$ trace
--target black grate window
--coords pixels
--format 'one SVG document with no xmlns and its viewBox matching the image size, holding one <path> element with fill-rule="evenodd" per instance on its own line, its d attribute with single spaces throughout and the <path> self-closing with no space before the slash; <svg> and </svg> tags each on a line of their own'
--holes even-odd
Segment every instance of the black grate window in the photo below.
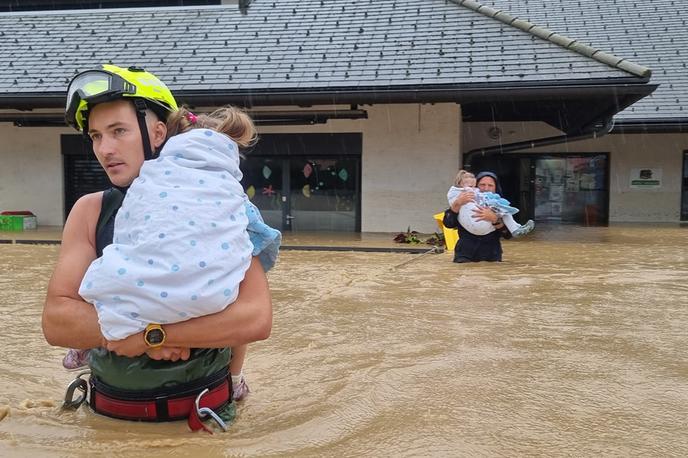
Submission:
<svg viewBox="0 0 688 458">
<path fill-rule="evenodd" d="M 63 158 L 64 180 L 64 212 L 65 219 L 76 201 L 83 195 L 104 190 L 111 186 L 109 179 L 92 152 L 90 147 L 80 135 L 62 135 L 61 140 L 61 147 Z"/>
</svg>

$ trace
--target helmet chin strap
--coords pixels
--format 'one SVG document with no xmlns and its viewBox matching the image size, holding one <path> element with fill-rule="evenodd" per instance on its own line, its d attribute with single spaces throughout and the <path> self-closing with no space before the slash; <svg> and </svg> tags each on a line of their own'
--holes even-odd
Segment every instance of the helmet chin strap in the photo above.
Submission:
<svg viewBox="0 0 688 458">
<path fill-rule="evenodd" d="M 138 122 L 141 133 L 142 141 L 143 143 L 144 159 L 147 160 L 153 159 L 155 156 L 152 150 L 150 140 L 148 133 L 146 121 L 146 111 L 147 107 L 145 101 L 141 99 L 134 99 L 133 101 L 135 108 Z"/>
</svg>

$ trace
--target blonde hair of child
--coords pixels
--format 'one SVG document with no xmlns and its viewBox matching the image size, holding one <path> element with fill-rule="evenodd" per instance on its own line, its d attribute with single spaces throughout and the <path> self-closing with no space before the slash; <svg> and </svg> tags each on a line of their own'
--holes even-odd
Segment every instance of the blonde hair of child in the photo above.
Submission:
<svg viewBox="0 0 688 458">
<path fill-rule="evenodd" d="M 196 128 L 205 128 L 226 134 L 241 147 L 245 148 L 254 144 L 257 139 L 257 132 L 254 124 L 250 116 L 240 109 L 231 106 L 227 106 L 218 109 L 208 114 L 193 114 L 187 107 L 181 107 L 176 111 L 169 115 L 167 121 L 167 138 L 183 133 Z"/>
<path fill-rule="evenodd" d="M 466 178 L 475 178 L 474 174 L 466 170 L 460 169 L 462 170 L 459 170 L 455 178 L 454 185 L 457 187 L 461 187 L 461 182 Z"/>
</svg>

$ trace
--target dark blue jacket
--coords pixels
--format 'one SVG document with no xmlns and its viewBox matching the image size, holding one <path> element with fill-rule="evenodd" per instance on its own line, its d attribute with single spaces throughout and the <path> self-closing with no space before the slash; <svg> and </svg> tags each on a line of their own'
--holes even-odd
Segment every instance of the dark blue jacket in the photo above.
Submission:
<svg viewBox="0 0 688 458">
<path fill-rule="evenodd" d="M 503 227 L 483 236 L 474 235 L 464 228 L 458 221 L 458 215 L 450 209 L 446 209 L 443 219 L 443 224 L 449 228 L 457 228 L 459 233 L 459 240 L 455 248 L 454 262 L 460 263 L 465 262 L 492 261 L 502 261 L 502 249 L 500 241 L 500 237 L 511 238 L 511 234 L 506 227 Z"/>
</svg>

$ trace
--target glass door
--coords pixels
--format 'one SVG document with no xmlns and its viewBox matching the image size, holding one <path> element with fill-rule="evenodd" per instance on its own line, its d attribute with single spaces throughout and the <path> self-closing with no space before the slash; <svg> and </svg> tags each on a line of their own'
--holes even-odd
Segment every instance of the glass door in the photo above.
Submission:
<svg viewBox="0 0 688 458">
<path fill-rule="evenodd" d="M 284 160 L 277 158 L 250 156 L 242 161 L 241 168 L 243 174 L 242 185 L 251 202 L 259 208 L 266 224 L 278 229 L 283 229 L 283 209 L 286 199 L 283 194 L 283 181 Z"/>
<path fill-rule="evenodd" d="M 535 159 L 535 220 L 590 225 L 599 225 L 608 223 L 608 163 L 607 156 L 603 154 L 597 155 L 553 157 L 541 157 Z"/>
<path fill-rule="evenodd" d="M 251 201 L 260 209 L 266 222 L 270 225 L 283 231 L 360 231 L 360 185 L 362 146 L 362 135 L 358 133 L 306 134 L 267 134 L 260 135 L 260 140 L 247 154 L 240 167 L 244 175 L 242 184 Z"/>
<path fill-rule="evenodd" d="M 289 161 L 289 212 L 286 216 L 292 231 L 344 231 L 353 232 L 357 230 L 358 198 L 358 166 L 361 161 L 355 158 L 338 157 L 292 157 Z"/>
<path fill-rule="evenodd" d="M 284 231 L 343 231 L 354 232 L 360 230 L 360 187 L 359 182 L 360 157 L 301 157 L 297 156 L 283 157 L 250 156 L 242 162 L 241 167 L 244 176 L 242 183 L 249 199 L 260 209 L 266 224 Z"/>
</svg>

